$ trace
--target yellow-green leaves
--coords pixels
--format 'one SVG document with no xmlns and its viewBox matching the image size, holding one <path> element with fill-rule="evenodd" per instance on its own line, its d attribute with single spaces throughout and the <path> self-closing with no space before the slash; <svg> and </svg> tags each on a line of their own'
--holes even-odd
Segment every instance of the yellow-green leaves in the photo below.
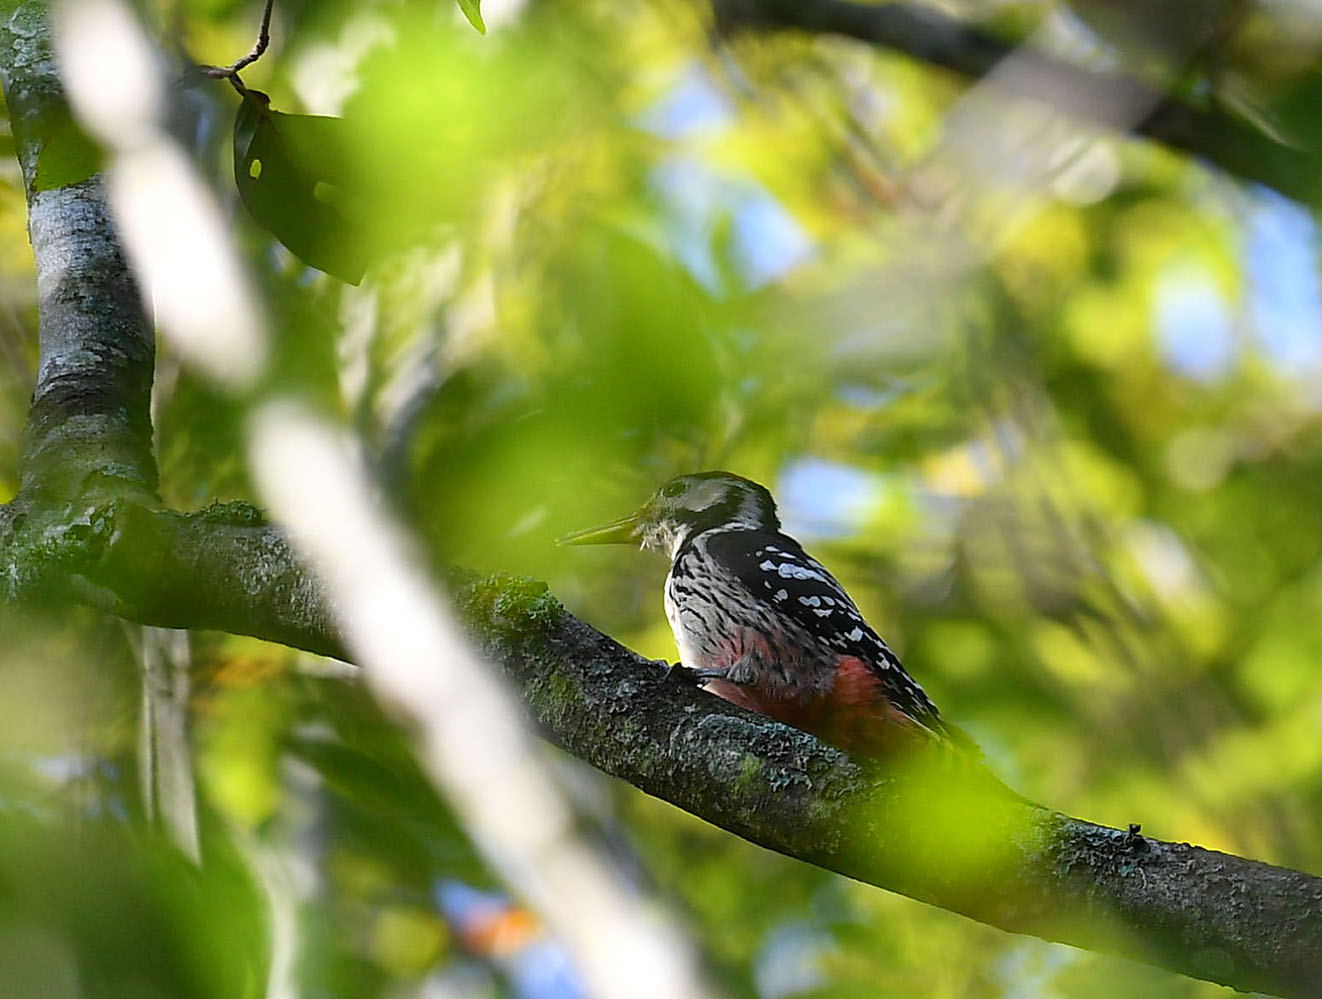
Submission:
<svg viewBox="0 0 1322 999">
<path fill-rule="evenodd" d="M 42 139 L 31 187 L 36 191 L 53 190 L 86 180 L 102 168 L 103 151 L 78 125 L 66 105 L 61 104 L 49 114 L 42 117 L 41 125 Z"/>
</svg>

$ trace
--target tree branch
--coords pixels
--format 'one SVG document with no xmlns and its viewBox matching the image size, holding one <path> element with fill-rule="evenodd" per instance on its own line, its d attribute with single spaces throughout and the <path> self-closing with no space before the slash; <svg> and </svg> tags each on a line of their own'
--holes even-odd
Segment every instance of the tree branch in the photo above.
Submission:
<svg viewBox="0 0 1322 999">
<path fill-rule="evenodd" d="M 1287 996 L 1312 996 L 1322 975 L 1322 879 L 1259 862 L 1083 822 L 1019 799 L 981 771 L 919 756 L 889 765 L 852 756 L 810 736 L 701 692 L 667 682 L 662 671 L 564 611 L 541 584 L 506 579 L 463 582 L 454 597 L 479 647 L 517 686 L 533 721 L 552 742 L 609 774 L 764 847 L 1008 930 L 1131 958 L 1232 987 Z M 86 592 L 115 595 L 114 611 L 138 622 L 171 627 L 218 628 L 344 657 L 331 611 L 279 532 L 227 507 L 192 515 L 145 509 L 120 501 L 94 515 L 90 529 L 76 534 L 82 555 L 60 560 L 90 582 Z M 24 549 L 0 536 L 0 576 Z M 32 557 L 49 558 L 50 549 L 36 546 Z"/>
<path fill-rule="evenodd" d="M 270 26 L 273 10 L 274 0 L 265 0 L 263 11 L 257 38 L 249 53 L 227 66 L 205 65 L 198 67 L 198 72 L 209 79 L 227 79 L 241 95 L 247 92 L 239 76 L 240 71 L 259 60 L 266 51 L 270 42 Z"/>
<path fill-rule="evenodd" d="M 862 4 L 841 0 L 712 0 L 717 26 L 726 32 L 741 29 L 792 30 L 845 37 L 899 52 L 974 80 L 987 80 L 1011 95 L 1043 102 L 1087 124 L 1128 131 L 1198 157 L 1241 179 L 1260 183 L 1311 205 L 1322 192 L 1322 163 L 1306 151 L 1281 144 L 1249 124 L 1217 108 L 1203 110 L 1167 96 L 1133 77 L 1093 71 L 996 38 L 933 9 L 901 3 Z M 1018 73 L 990 75 L 1012 53 L 1018 64 Z"/>
<path fill-rule="evenodd" d="M 1313 995 L 1322 976 L 1322 879 L 1265 864 L 1081 822 L 1014 797 L 982 771 L 921 754 L 888 764 L 856 758 L 798 731 L 665 681 L 663 672 L 571 616 L 539 585 L 507 580 L 470 582 L 456 589 L 456 601 L 482 650 L 519 688 L 532 719 L 552 741 L 603 770 L 757 844 L 997 926 L 1142 960 L 1199 978 L 1290 996 Z M 83 601 L 150 625 L 221 629 L 342 656 L 333 612 L 282 536 L 246 508 L 225 507 L 188 515 L 156 508 L 147 407 L 152 359 L 150 332 L 95 180 L 42 193 L 28 180 L 33 239 L 38 259 L 42 359 L 19 498 L 0 510 L 0 598 L 19 600 L 42 594 Z M 43 135 L 38 104 L 59 99 L 53 67 L 24 6 L 0 30 L 0 68 L 19 132 L 20 155 L 31 178 Z"/>
<path fill-rule="evenodd" d="M 1001 928 L 1134 959 L 1235 988 L 1298 997 L 1314 995 L 1322 973 L 1322 879 L 1268 864 L 1073 819 L 1012 795 L 983 771 L 922 754 L 889 764 L 855 757 L 799 731 L 667 680 L 661 670 L 564 611 L 541 584 L 505 579 L 459 583 L 454 598 L 480 649 L 516 684 L 535 724 L 552 742 L 604 771 L 759 845 Z M 136 621 L 173 627 L 218 627 L 329 654 L 343 653 L 330 612 L 276 530 L 216 513 L 190 515 L 144 510 L 120 503 L 102 513 L 110 528 L 92 533 L 83 568 L 98 590 L 130 595 L 117 608 Z"/>
<path fill-rule="evenodd" d="M 769 719 L 745 712 L 701 691 L 673 690 L 655 667 L 561 610 L 542 586 L 485 582 L 461 595 L 466 617 L 488 655 L 519 684 L 533 717 L 553 742 L 615 776 L 762 846 L 1006 929 L 1131 958 L 1234 987 L 1293 996 L 1313 995 L 1322 976 L 1322 879 L 1254 861 L 1082 822 L 1008 795 L 982 773 L 953 770 L 942 760 L 909 760 L 894 768 L 852 756 Z"/>
</svg>

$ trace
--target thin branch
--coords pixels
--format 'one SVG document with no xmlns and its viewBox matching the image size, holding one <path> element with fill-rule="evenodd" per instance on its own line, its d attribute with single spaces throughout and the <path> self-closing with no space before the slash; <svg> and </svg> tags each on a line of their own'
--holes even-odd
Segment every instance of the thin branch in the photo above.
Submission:
<svg viewBox="0 0 1322 999">
<path fill-rule="evenodd" d="M 241 93 L 247 92 L 239 76 L 239 72 L 262 57 L 270 44 L 270 24 L 273 12 L 274 0 L 265 0 L 258 36 L 253 47 L 248 54 L 228 66 L 214 66 L 206 65 L 197 67 L 202 76 L 212 79 L 227 79 Z"/>
<path fill-rule="evenodd" d="M 711 0 L 719 30 L 792 30 L 845 37 L 895 51 L 975 80 L 987 80 L 1012 95 L 1043 102 L 1085 123 L 1132 132 L 1207 161 L 1240 178 L 1261 183 L 1306 203 L 1314 203 L 1322 191 L 1322 164 L 1306 151 L 1281 144 L 1251 125 L 1217 108 L 1201 109 L 1168 96 L 1132 77 L 1095 71 L 995 38 L 935 9 L 900 3 L 863 4 L 840 0 Z M 1012 54 L 1019 65 L 1016 73 L 994 75 L 992 71 Z"/>
<path fill-rule="evenodd" d="M 257 40 L 252 50 L 245 56 L 232 65 L 231 69 L 236 72 L 256 61 L 265 53 L 270 41 L 270 24 L 273 10 L 274 0 L 265 0 L 264 10 Z"/>
</svg>

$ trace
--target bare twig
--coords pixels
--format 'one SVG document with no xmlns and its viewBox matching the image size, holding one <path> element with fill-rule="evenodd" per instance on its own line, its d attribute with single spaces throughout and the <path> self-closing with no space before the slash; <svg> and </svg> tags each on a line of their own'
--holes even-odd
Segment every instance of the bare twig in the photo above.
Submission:
<svg viewBox="0 0 1322 999">
<path fill-rule="evenodd" d="M 211 79 L 227 79 L 241 94 L 247 91 L 238 75 L 240 71 L 259 60 L 270 45 L 270 24 L 275 0 L 265 0 L 261 23 L 257 39 L 250 52 L 229 66 L 216 66 L 206 65 L 199 67 L 200 74 Z"/>
</svg>

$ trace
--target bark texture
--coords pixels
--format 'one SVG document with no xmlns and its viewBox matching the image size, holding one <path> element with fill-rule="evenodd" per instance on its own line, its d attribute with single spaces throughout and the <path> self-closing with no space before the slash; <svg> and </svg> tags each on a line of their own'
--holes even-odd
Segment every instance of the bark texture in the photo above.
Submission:
<svg viewBox="0 0 1322 999">
<path fill-rule="evenodd" d="M 1012 795 L 979 767 L 943 755 L 907 757 L 888 765 L 853 757 L 800 732 L 666 680 L 663 672 L 565 612 L 542 586 L 521 580 L 456 580 L 454 598 L 480 647 L 520 690 L 531 718 L 552 741 L 601 769 L 757 844 L 997 926 L 1142 960 L 1199 978 L 1286 996 L 1314 996 L 1322 979 L 1322 878 L 1075 820 Z M 152 337 L 96 180 L 48 191 L 28 190 L 39 276 L 41 360 L 18 499 L 0 509 L 0 600 L 89 603 L 138 622 L 181 628 L 216 628 L 342 657 L 332 609 L 282 536 L 249 507 L 230 505 L 187 515 L 158 508 L 147 408 L 152 374 Z M 0 67 L 15 120 L 39 121 L 42 103 L 62 102 L 44 37 L 25 4 L 3 26 Z M 21 157 L 31 177 L 44 133 L 31 122 L 20 130 Z"/>
<path fill-rule="evenodd" d="M 1136 959 L 1237 988 L 1291 996 L 1314 996 L 1322 979 L 1322 879 L 1185 844 L 1170 843 L 1073 819 L 1011 795 L 983 772 L 938 759 L 907 759 L 889 767 L 852 756 L 769 719 L 742 711 L 700 691 L 674 690 L 658 669 L 561 610 L 545 591 L 527 584 L 487 582 L 469 589 L 465 612 L 489 655 L 519 683 L 533 717 L 553 741 L 602 769 L 758 844 L 1006 929 Z"/>
<path fill-rule="evenodd" d="M 114 594 L 99 590 L 81 571 L 98 526 L 97 513 L 116 498 L 154 506 L 157 475 L 152 448 L 150 401 L 154 362 L 154 334 L 127 263 L 98 177 L 44 189 L 39 181 L 43 152 L 63 141 L 72 120 L 52 53 L 45 6 L 30 3 L 0 4 L 0 73 L 24 177 L 29 211 L 29 233 L 35 257 L 39 314 L 39 371 L 24 436 L 18 494 L 0 515 L 0 596 L 19 601 L 35 597 L 75 599 L 112 609 L 118 602 Z"/>
<path fill-rule="evenodd" d="M 667 680 L 664 672 L 566 612 L 541 584 L 509 578 L 459 582 L 453 596 L 480 649 L 515 682 L 534 724 L 554 743 L 604 771 L 759 845 L 1011 931 L 1140 960 L 1207 981 L 1284 996 L 1314 996 L 1322 976 L 1322 879 L 1268 864 L 1073 819 L 1013 795 L 983 770 L 940 753 L 884 763 L 852 756 L 809 735 Z M 229 509 L 187 516 L 120 506 L 100 518 L 114 527 L 85 533 L 90 546 L 79 561 L 98 591 L 124 595 L 118 611 L 134 620 L 171 626 L 218 627 L 327 654 L 343 654 L 331 613 L 275 528 L 236 521 Z"/>
</svg>

